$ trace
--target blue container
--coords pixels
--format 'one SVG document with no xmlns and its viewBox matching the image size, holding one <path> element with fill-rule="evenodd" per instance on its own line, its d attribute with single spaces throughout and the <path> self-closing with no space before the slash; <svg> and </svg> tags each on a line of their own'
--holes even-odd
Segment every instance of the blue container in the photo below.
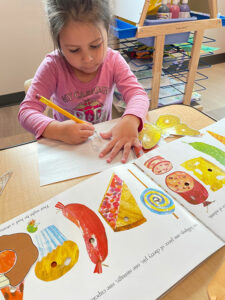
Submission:
<svg viewBox="0 0 225 300">
<path fill-rule="evenodd" d="M 210 15 L 208 14 L 196 12 L 192 12 L 191 10 L 191 16 L 195 17 L 199 20 L 206 19 L 210 19 Z M 222 26 L 225 26 L 225 16 L 223 16 L 219 14 L 218 13 L 218 18 L 222 20 Z"/>
<path fill-rule="evenodd" d="M 120 39 L 131 38 L 136 36 L 137 27 L 133 25 L 123 21 L 119 19 L 115 19 L 115 26 L 111 26 L 110 30 L 116 37 Z"/>
<path fill-rule="evenodd" d="M 166 35 L 165 40 L 165 45 L 174 44 L 176 44 L 188 42 L 190 32 L 185 32 L 183 33 L 179 33 Z M 155 20 L 150 20 L 146 19 L 144 23 L 144 26 L 158 25 L 163 24 L 168 24 L 177 22 L 181 22 L 192 21 L 197 19 L 196 17 L 192 17 L 190 18 L 171 19 Z M 155 37 L 150 37 L 146 38 L 142 38 L 138 39 L 138 41 L 148 46 L 154 46 L 154 43 Z"/>
<path fill-rule="evenodd" d="M 225 26 L 225 16 L 220 16 L 220 18 L 222 21 L 222 26 Z"/>
</svg>

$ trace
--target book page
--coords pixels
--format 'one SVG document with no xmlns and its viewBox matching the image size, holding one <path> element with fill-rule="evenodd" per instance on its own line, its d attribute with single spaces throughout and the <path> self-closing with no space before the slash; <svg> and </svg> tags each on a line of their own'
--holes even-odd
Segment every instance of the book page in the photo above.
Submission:
<svg viewBox="0 0 225 300">
<path fill-rule="evenodd" d="M 225 228 L 220 224 L 224 224 L 225 214 L 225 146 L 224 142 L 225 130 L 225 119 L 220 121 L 209 126 L 201 131 L 202 135 L 199 137 L 184 137 L 170 143 L 163 145 L 143 156 L 134 162 L 149 176 L 182 205 L 221 238 L 225 241 Z"/>
<path fill-rule="evenodd" d="M 23 270 L 17 272 L 17 277 L 8 276 L 11 281 L 23 283 L 24 293 L 24 300 L 54 299 L 58 300 L 65 299 L 72 300 L 77 299 L 88 300 L 105 299 L 109 300 L 122 299 L 135 300 L 139 299 L 146 300 L 156 299 L 163 294 L 205 259 L 225 244 L 197 220 L 164 192 L 141 171 L 133 164 L 127 164 L 108 169 L 59 194 L 48 201 L 17 217 L 0 226 L 0 251 L 5 249 L 11 250 L 6 242 L 22 235 L 26 242 L 17 244 L 17 249 L 20 253 L 20 265 L 26 263 L 28 253 L 35 256 L 38 252 L 37 260 L 30 263 L 28 273 L 24 275 Z M 155 189 L 155 193 L 152 207 L 150 191 L 145 186 Z"/>
</svg>

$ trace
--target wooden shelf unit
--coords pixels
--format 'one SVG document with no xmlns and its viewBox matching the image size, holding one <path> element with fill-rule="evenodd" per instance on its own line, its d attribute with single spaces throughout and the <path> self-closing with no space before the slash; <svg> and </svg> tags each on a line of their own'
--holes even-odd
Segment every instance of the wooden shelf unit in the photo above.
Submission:
<svg viewBox="0 0 225 300">
<path fill-rule="evenodd" d="M 200 52 L 205 30 L 208 29 L 218 28 L 222 27 L 222 23 L 221 19 L 217 18 L 218 13 L 217 0 L 208 0 L 210 15 L 209 19 L 189 21 L 187 22 L 180 22 L 168 24 L 164 24 L 148 26 L 144 26 L 144 22 L 147 16 L 150 0 L 145 0 L 139 22 L 136 25 L 137 29 L 136 36 L 137 40 L 139 38 L 155 37 L 154 44 L 153 66 L 152 87 L 150 94 L 151 101 L 150 106 L 150 110 L 157 108 L 158 106 L 159 93 L 163 59 L 165 40 L 165 35 L 172 34 L 188 32 L 193 32 L 194 36 L 194 41 L 191 54 L 191 58 L 189 63 L 188 70 L 187 82 L 185 88 L 183 100 L 183 104 L 190 105 L 192 93 L 193 89 L 200 56 Z M 123 15 L 116 15 L 120 18 L 123 18 Z"/>
</svg>

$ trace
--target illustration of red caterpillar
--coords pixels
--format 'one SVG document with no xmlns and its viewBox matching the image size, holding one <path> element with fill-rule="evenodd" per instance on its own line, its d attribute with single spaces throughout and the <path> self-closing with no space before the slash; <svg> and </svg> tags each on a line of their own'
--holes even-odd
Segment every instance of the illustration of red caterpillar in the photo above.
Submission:
<svg viewBox="0 0 225 300">
<path fill-rule="evenodd" d="M 77 225 L 79 229 L 81 229 L 86 246 L 87 251 L 89 256 L 91 260 L 96 266 L 93 273 L 102 273 L 102 263 L 108 255 L 108 243 L 106 234 L 105 229 L 101 221 L 97 215 L 90 209 L 86 206 L 81 204 L 75 203 L 69 204 L 65 206 L 60 202 L 59 202 L 54 206 L 60 209 L 65 217 Z"/>
</svg>

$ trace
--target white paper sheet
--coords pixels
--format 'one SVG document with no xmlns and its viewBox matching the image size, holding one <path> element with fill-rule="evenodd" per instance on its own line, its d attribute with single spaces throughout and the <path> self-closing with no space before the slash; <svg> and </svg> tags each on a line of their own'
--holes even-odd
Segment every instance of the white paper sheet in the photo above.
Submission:
<svg viewBox="0 0 225 300">
<path fill-rule="evenodd" d="M 100 149 L 102 149 L 109 141 L 99 138 L 96 143 L 91 139 L 84 143 L 79 145 L 68 145 L 62 142 L 47 139 L 43 138 L 38 141 L 38 157 L 40 180 L 40 186 L 49 184 L 95 173 L 102 171 L 110 167 L 121 164 L 122 151 L 116 156 L 110 164 L 106 162 L 106 158 L 99 158 Z M 114 121 L 97 124 L 95 127 L 98 132 L 106 132 L 115 125 L 116 121 Z M 135 157 L 132 151 L 131 152 L 128 161 L 132 161 Z M 99 147 L 99 149 L 95 150 Z"/>
</svg>

